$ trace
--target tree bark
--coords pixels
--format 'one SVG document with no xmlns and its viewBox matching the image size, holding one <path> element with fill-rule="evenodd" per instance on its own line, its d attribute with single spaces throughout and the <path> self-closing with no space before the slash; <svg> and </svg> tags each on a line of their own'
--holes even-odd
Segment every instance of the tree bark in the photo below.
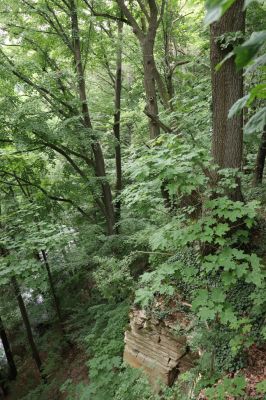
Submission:
<svg viewBox="0 0 266 400">
<path fill-rule="evenodd" d="M 122 172 L 121 149 L 120 131 L 121 123 L 120 125 L 121 115 L 121 102 L 122 80 L 122 42 L 123 26 L 123 22 L 119 21 L 117 24 L 118 40 L 117 48 L 116 65 L 115 88 L 115 104 L 114 123 L 113 127 L 114 135 L 116 139 L 115 150 L 116 176 L 116 197 L 120 195 L 122 188 Z M 121 200 L 117 199 L 115 208 L 116 214 L 116 221 L 119 222 L 121 215 Z"/>
<path fill-rule="evenodd" d="M 260 143 L 257 155 L 255 168 L 253 182 L 253 186 L 257 186 L 261 184 L 262 184 L 263 178 L 263 174 L 265 165 L 266 151 L 266 125 L 262 134 L 261 143 Z"/>
<path fill-rule="evenodd" d="M 27 336 L 30 347 L 32 352 L 32 356 L 36 364 L 38 369 L 41 374 L 41 368 L 42 364 L 40 356 L 35 343 L 30 323 L 27 311 L 23 300 L 17 280 L 14 276 L 13 276 L 11 280 L 17 300 L 22 318 L 23 322 L 25 326 Z"/>
<path fill-rule="evenodd" d="M 154 38 L 146 36 L 144 40 L 141 42 L 143 59 L 144 77 L 144 85 L 146 97 L 146 106 L 148 113 L 149 113 L 157 118 L 151 119 L 150 117 L 149 122 L 150 134 L 150 138 L 153 139 L 160 135 L 160 126 L 156 120 L 158 117 L 158 103 L 156 89 L 155 73 L 154 72 L 155 63 L 153 54 L 154 50 Z"/>
<path fill-rule="evenodd" d="M 163 104 L 165 108 L 168 108 L 167 91 L 162 78 L 157 68 L 154 55 L 154 46 L 158 27 L 163 14 L 164 6 L 161 7 L 161 15 L 159 15 L 158 7 L 154 0 L 148 1 L 149 13 L 145 5 L 141 2 L 141 10 L 146 19 L 147 25 L 142 23 L 142 27 L 141 28 L 129 9 L 126 5 L 124 0 L 116 0 L 121 10 L 127 19 L 133 30 L 133 32 L 136 36 L 141 46 L 142 52 L 144 75 L 144 84 L 146 99 L 146 105 L 147 115 L 150 115 L 149 120 L 149 124 L 150 138 L 153 139 L 159 136 L 160 132 L 158 103 L 156 88 L 157 88 Z M 165 0 L 161 3 L 165 4 Z"/>
<path fill-rule="evenodd" d="M 14 380 L 16 378 L 17 374 L 17 369 L 14 361 L 13 356 L 9 342 L 4 326 L 0 315 L 0 336 L 4 349 L 9 368 L 9 373 L 8 375 L 10 380 Z"/>
<path fill-rule="evenodd" d="M 76 72 L 77 76 L 79 97 L 81 104 L 81 110 L 83 118 L 83 126 L 90 131 L 92 136 L 92 131 L 93 129 L 90 117 L 86 91 L 86 85 L 82 60 L 79 27 L 76 4 L 75 0 L 70 0 L 71 13 L 72 35 L 74 58 Z M 106 177 L 105 164 L 103 153 L 100 143 L 94 137 L 94 141 L 92 145 L 92 150 L 95 162 L 94 168 L 96 177 L 101 178 L 102 198 L 104 204 L 106 221 L 107 223 L 107 231 L 109 235 L 114 233 L 115 218 L 111 189 Z"/>
<path fill-rule="evenodd" d="M 243 78 L 242 71 L 237 71 L 233 56 L 224 63 L 219 71 L 215 70 L 216 65 L 220 63 L 232 49 L 231 44 L 225 48 L 221 47 L 224 42 L 221 39 L 221 35 L 225 35 L 230 32 L 244 32 L 245 26 L 245 14 L 243 11 L 243 0 L 237 0 L 219 21 L 211 25 L 211 54 L 210 52 L 211 64 L 212 92 L 213 122 L 212 145 L 212 154 L 214 162 L 220 168 L 230 168 L 241 169 L 242 165 L 243 135 L 243 114 L 237 115 L 228 120 L 228 113 L 231 107 L 237 100 L 243 96 Z M 237 199 L 242 199 L 240 185 L 233 196 Z"/>
</svg>

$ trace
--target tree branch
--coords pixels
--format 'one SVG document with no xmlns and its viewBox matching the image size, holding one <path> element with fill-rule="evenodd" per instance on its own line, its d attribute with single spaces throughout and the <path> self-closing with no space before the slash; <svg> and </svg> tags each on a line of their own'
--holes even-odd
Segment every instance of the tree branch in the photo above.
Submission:
<svg viewBox="0 0 266 400">
<path fill-rule="evenodd" d="M 142 0 L 137 0 L 138 3 L 141 10 L 145 16 L 148 22 L 150 19 L 150 17 L 144 3 L 143 4 Z"/>
<path fill-rule="evenodd" d="M 161 8 L 160 9 L 160 13 L 157 24 L 157 26 L 158 28 L 162 20 L 164 14 L 166 2 L 166 0 L 162 0 Z"/>
<path fill-rule="evenodd" d="M 1 153 L 0 151 L 0 157 L 3 156 L 9 155 L 7 156 L 13 155 L 26 153 L 35 151 L 43 149 L 46 146 L 41 146 L 43 147 L 38 147 L 30 149 L 18 151 L 16 151 L 9 153 Z"/>
<path fill-rule="evenodd" d="M 120 8 L 122 12 L 126 17 L 129 23 L 132 27 L 135 34 L 142 40 L 143 40 L 145 36 L 142 30 L 138 24 L 136 20 L 128 8 L 125 4 L 124 0 L 116 0 L 116 1 Z"/>
<path fill-rule="evenodd" d="M 66 107 L 73 115 L 75 110 L 68 103 L 54 95 L 53 93 L 44 87 L 39 85 L 35 83 L 29 78 L 22 73 L 18 71 L 13 61 L 0 49 L 0 52 L 6 61 L 7 61 L 11 68 L 11 72 L 21 80 L 28 84 L 30 86 L 37 90 L 39 94 L 41 94 L 43 98 L 47 101 L 53 106 L 54 106 L 53 100 L 54 101 Z M 64 117 L 68 117 L 68 113 L 67 115 L 63 110 L 59 110 L 62 115 L 64 115 Z"/>
<path fill-rule="evenodd" d="M 91 219 L 90 215 L 88 214 L 79 206 L 72 200 L 67 198 L 61 197 L 54 195 L 51 194 L 42 187 L 41 186 L 30 181 L 24 178 L 20 177 L 13 172 L 12 173 L 7 171 L 2 170 L 0 173 L 13 177 L 18 181 L 24 182 L 26 184 L 34 187 L 41 191 L 44 195 L 50 199 L 55 201 L 68 203 L 72 205 L 75 208 L 83 215 L 87 218 Z"/>
<path fill-rule="evenodd" d="M 153 121 L 157 124 L 167 133 L 174 133 L 172 129 L 173 128 L 171 128 L 163 123 L 157 116 L 149 112 L 146 106 L 143 112 Z"/>
<path fill-rule="evenodd" d="M 102 17 L 110 19 L 116 21 L 116 22 L 119 21 L 123 22 L 129 25 L 131 25 L 129 21 L 126 19 L 122 17 L 119 17 L 106 13 L 97 12 L 89 2 L 88 0 L 84 0 L 84 1 L 90 10 L 93 15 L 97 17 Z"/>
</svg>

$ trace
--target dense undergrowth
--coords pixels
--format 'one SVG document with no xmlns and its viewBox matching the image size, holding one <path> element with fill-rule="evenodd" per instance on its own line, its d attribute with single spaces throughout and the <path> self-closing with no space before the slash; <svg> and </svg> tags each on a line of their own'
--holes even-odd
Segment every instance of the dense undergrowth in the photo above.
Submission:
<svg viewBox="0 0 266 400">
<path fill-rule="evenodd" d="M 265 399 L 266 316 L 265 312 L 266 210 L 265 172 L 255 183 L 259 150 L 265 150 L 260 136 L 265 134 L 265 55 L 264 6 L 246 0 L 246 32 L 230 32 L 215 39 L 228 56 L 220 65 L 211 66 L 209 60 L 209 29 L 205 24 L 216 22 L 236 2 L 229 0 L 206 1 L 207 17 L 203 23 L 205 9 L 200 2 L 167 1 L 165 14 L 159 21 L 154 51 L 159 75 L 167 81 L 171 97 L 166 106 L 158 83 L 158 115 L 151 115 L 145 103 L 156 100 L 147 96 L 139 44 L 144 39 L 134 24 L 132 33 L 116 2 L 97 2 L 98 16 L 90 1 L 23 1 L 19 5 L 15 0 L 0 6 L 0 30 L 4 37 L 0 53 L 1 146 L 0 159 L 0 331 L 7 334 L 18 375 L 12 377 L 0 350 L 0 400 L 4 388 L 7 400 L 259 400 Z M 131 368 L 123 362 L 124 334 L 129 327 L 129 312 L 132 307 L 143 309 L 152 318 L 162 321 L 181 312 L 187 320 L 186 329 L 176 321 L 172 334 L 187 336 L 187 348 L 198 355 L 193 368 L 178 375 L 172 387 L 162 386 L 156 393 L 143 371 Z M 210 66 L 219 73 L 225 62 L 234 59 L 239 76 L 245 75 L 245 96 L 232 105 L 225 118 L 224 125 L 244 112 L 241 163 L 237 168 L 219 167 L 211 158 L 213 94 Z M 133 2 L 132 12 L 144 33 L 152 19 L 145 11 L 144 2 Z M 113 90 L 116 94 L 123 60 L 120 106 L 113 105 Z M 121 129 L 121 137 L 114 132 L 118 124 Z M 156 127 L 161 135 L 149 135 Z M 119 158 L 123 169 L 119 171 L 116 163 Z"/>
<path fill-rule="evenodd" d="M 204 390 L 210 399 L 223 398 L 225 392 L 246 399 L 245 390 L 246 384 L 242 370 L 248 366 L 248 351 L 254 344 L 259 347 L 265 343 L 264 271 L 263 262 L 265 255 L 264 242 L 266 233 L 264 216 L 265 194 L 263 189 L 256 193 L 256 201 L 252 200 L 253 194 L 250 189 L 250 200 L 244 203 L 231 201 L 224 193 L 235 185 L 234 171 L 222 171 L 220 191 L 209 189 L 203 169 L 209 167 L 208 161 L 203 165 L 202 151 L 194 153 L 188 144 L 174 138 L 161 137 L 144 156 L 138 151 L 137 157 L 132 161 L 128 179 L 133 182 L 123 193 L 125 206 L 128 210 L 129 219 L 117 237 L 104 240 L 99 235 L 86 272 L 76 264 L 75 274 L 61 286 L 64 310 L 68 310 L 65 331 L 71 348 L 74 344 L 85 353 L 89 382 L 75 382 L 70 378 L 61 383 L 59 392 L 68 399 L 118 400 L 185 399 L 197 398 L 201 390 L 218 382 L 217 386 Z M 134 300 L 137 306 L 143 307 L 160 319 L 181 310 L 190 321 L 188 333 L 190 348 L 202 354 L 195 368 L 180 376 L 173 388 L 163 388 L 160 396 L 153 393 L 144 375 L 123 365 L 124 332 L 127 328 L 129 309 Z M 179 206 L 173 215 L 164 213 L 163 199 L 152 209 L 146 205 L 155 203 L 161 184 L 167 178 L 173 193 L 179 190 L 181 203 L 183 197 L 195 191 L 200 206 Z M 40 349 L 48 354 L 44 369 L 49 380 L 63 360 L 61 337 L 48 329 L 40 342 Z M 56 382 L 52 379 L 50 383 L 41 385 L 25 396 L 24 400 L 47 398 Z M 77 254 L 83 254 L 78 250 L 83 236 L 67 253 L 69 261 Z M 172 160 L 178 161 L 180 180 L 176 174 L 171 179 Z M 164 309 L 156 309 L 155 302 L 158 297 L 164 299 Z M 82 279 L 83 289 L 75 293 L 75 286 Z M 259 383 L 257 395 L 259 399 L 264 389 Z M 160 163 L 155 169 L 152 163 L 158 163 L 158 153 L 161 149 Z M 145 265 L 145 272 L 138 270 L 142 260 Z M 146 194 L 142 188 L 151 183 Z M 101 258 L 97 253 L 101 242 Z M 191 179 L 181 179 L 189 174 Z M 200 207 L 204 199 L 204 208 Z M 83 235 L 89 234 L 86 229 Z M 197 208 L 197 216 L 193 211 Z"/>
</svg>

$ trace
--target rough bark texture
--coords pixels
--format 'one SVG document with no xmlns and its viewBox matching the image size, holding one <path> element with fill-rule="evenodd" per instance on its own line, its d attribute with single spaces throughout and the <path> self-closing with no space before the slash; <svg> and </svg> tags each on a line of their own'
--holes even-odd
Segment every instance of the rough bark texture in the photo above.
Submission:
<svg viewBox="0 0 266 400">
<path fill-rule="evenodd" d="M 79 97 L 81 104 L 81 108 L 83 119 L 83 126 L 90 131 L 93 129 L 90 117 L 86 91 L 86 86 L 82 61 L 81 48 L 79 32 L 79 28 L 76 3 L 75 0 L 70 0 L 71 10 L 72 38 L 73 45 L 74 59 L 77 76 Z M 111 189 L 106 177 L 105 164 L 104 158 L 101 146 L 99 142 L 95 140 L 92 145 L 92 150 L 94 157 L 94 163 L 95 175 L 101 179 L 102 198 L 107 225 L 107 231 L 109 235 L 114 233 L 115 218 Z"/>
<path fill-rule="evenodd" d="M 266 125 L 262 134 L 261 143 L 260 143 L 257 155 L 255 168 L 254 175 L 253 185 L 256 186 L 262 184 L 263 178 L 263 174 L 265 165 L 266 151 Z"/>
<path fill-rule="evenodd" d="M 17 371 L 16 366 L 14 361 L 13 356 L 9 342 L 3 323 L 1 317 L 0 318 L 0 336 L 4 349 L 9 368 L 9 372 L 8 376 L 10 380 L 14 380 L 15 379 L 17 375 Z"/>
<path fill-rule="evenodd" d="M 154 44 L 154 38 L 146 37 L 141 44 L 142 48 L 143 59 L 144 75 L 144 83 L 146 98 L 146 107 L 148 112 L 153 116 L 158 117 L 158 103 L 156 91 L 155 70 L 155 63 L 153 54 Z M 154 119 L 150 118 L 149 120 L 150 130 L 150 138 L 153 139 L 160 135 L 160 127 L 155 117 Z"/>
<path fill-rule="evenodd" d="M 154 54 L 154 46 L 158 27 L 164 11 L 165 0 L 163 0 L 160 12 L 156 3 L 154 0 L 148 1 L 148 9 L 143 2 L 138 2 L 143 14 L 146 16 L 141 19 L 141 26 L 140 26 L 127 6 L 124 0 L 117 0 L 118 5 L 132 27 L 134 33 L 139 41 L 142 51 L 144 74 L 144 85 L 146 97 L 146 113 L 149 117 L 149 126 L 151 139 L 156 138 L 160 133 L 160 125 L 158 115 L 158 100 L 156 90 L 157 89 L 164 107 L 168 108 L 167 90 L 160 74 L 156 66 Z"/>
<path fill-rule="evenodd" d="M 15 277 L 12 277 L 12 283 L 17 300 L 22 318 L 24 323 L 28 340 L 32 352 L 32 356 L 35 361 L 36 364 L 39 371 L 41 372 L 41 368 L 42 364 L 41 359 L 34 340 L 32 331 L 27 311 L 22 297 L 18 283 Z"/>
<path fill-rule="evenodd" d="M 184 372 L 192 367 L 194 363 L 196 355 L 190 352 L 187 345 L 187 338 L 184 336 L 177 336 L 173 334 L 172 328 L 178 323 L 181 325 L 186 325 L 184 315 L 180 313 L 172 320 L 159 321 L 150 317 L 142 310 L 133 309 L 130 315 L 130 329 L 125 334 L 125 338 L 124 361 L 134 368 L 143 368 L 155 390 L 159 389 L 158 382 L 160 381 L 169 386 L 172 385 L 179 374 Z"/>
<path fill-rule="evenodd" d="M 225 62 L 219 71 L 215 70 L 216 65 L 221 62 L 224 58 L 232 49 L 231 44 L 223 50 L 220 36 L 230 32 L 244 31 L 245 25 L 245 15 L 243 11 L 243 0 L 237 0 L 233 5 L 220 20 L 211 26 L 211 65 L 212 87 L 213 126 L 212 145 L 212 155 L 215 163 L 221 168 L 232 168 L 241 169 L 242 163 L 243 131 L 243 114 L 237 115 L 228 120 L 228 113 L 231 107 L 237 100 L 243 96 L 243 80 L 242 71 L 237 72 L 233 56 Z"/>
</svg>

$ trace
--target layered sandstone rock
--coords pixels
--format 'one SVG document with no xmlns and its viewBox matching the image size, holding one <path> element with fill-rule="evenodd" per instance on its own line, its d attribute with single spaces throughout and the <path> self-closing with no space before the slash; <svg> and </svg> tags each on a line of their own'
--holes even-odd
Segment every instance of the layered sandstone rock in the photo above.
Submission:
<svg viewBox="0 0 266 400">
<path fill-rule="evenodd" d="M 157 389 L 160 382 L 165 384 L 171 386 L 179 374 L 186 371 L 192 367 L 195 359 L 195 355 L 190 353 L 187 344 L 187 340 L 186 336 L 177 336 L 173 334 L 173 321 L 169 320 L 159 321 L 150 317 L 142 310 L 133 309 L 130 315 L 130 329 L 125 334 L 125 338 L 124 361 L 134 368 L 143 368 L 149 379 L 151 384 Z M 175 315 L 175 325 L 177 322 L 181 325 L 187 324 L 182 314 Z"/>
</svg>

